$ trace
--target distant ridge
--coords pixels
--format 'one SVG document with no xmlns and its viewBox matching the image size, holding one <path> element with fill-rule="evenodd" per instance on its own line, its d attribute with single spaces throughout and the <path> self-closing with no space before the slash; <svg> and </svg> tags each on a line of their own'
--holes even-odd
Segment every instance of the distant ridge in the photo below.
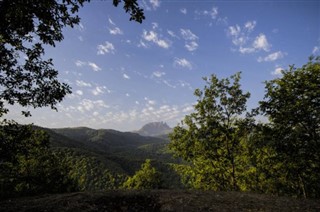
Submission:
<svg viewBox="0 0 320 212">
<path fill-rule="evenodd" d="M 135 132 L 143 136 L 156 136 L 165 135 L 171 132 L 173 130 L 166 124 L 168 123 L 162 122 L 150 122 L 152 123 L 145 124 L 142 128 Z"/>
</svg>

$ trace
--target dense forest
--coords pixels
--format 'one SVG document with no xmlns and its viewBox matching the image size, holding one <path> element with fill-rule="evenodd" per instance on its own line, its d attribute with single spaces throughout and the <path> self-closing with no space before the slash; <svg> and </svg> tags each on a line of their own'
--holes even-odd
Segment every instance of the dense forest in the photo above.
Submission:
<svg viewBox="0 0 320 212">
<path fill-rule="evenodd" d="M 320 157 L 319 153 L 320 143 L 320 77 L 320 58 L 310 58 L 309 62 L 300 68 L 291 68 L 282 72 L 282 77 L 266 82 L 266 91 L 265 98 L 259 102 L 259 107 L 248 112 L 246 102 L 251 93 L 242 91 L 240 82 L 242 74 L 238 73 L 229 78 L 219 79 L 214 75 L 204 79 L 205 85 L 203 89 L 197 89 L 194 93 L 198 100 L 194 107 L 194 112 L 190 114 L 166 136 L 151 137 L 129 132 L 121 132 L 113 130 L 97 130 L 81 127 L 77 128 L 49 129 L 28 125 L 20 125 L 13 121 L 2 120 L 0 131 L 0 153 L 1 161 L 0 183 L 1 197 L 77 191 L 101 191 L 115 189 L 193 189 L 223 191 L 249 191 L 261 193 L 310 198 L 320 198 Z M 269 122 L 260 122 L 257 115 L 269 117 Z"/>
</svg>

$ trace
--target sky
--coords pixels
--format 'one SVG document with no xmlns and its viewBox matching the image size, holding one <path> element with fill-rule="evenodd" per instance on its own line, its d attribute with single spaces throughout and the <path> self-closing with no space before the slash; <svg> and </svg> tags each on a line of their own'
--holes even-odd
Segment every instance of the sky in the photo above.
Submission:
<svg viewBox="0 0 320 212">
<path fill-rule="evenodd" d="M 64 40 L 53 47 L 46 47 L 46 57 L 52 58 L 56 69 L 59 70 L 59 79 L 72 87 L 72 94 L 67 96 L 58 106 L 58 112 L 47 108 L 30 109 L 33 116 L 26 118 L 20 114 L 22 109 L 17 106 L 12 106 L 6 118 L 11 118 L 21 123 L 33 123 L 40 126 L 52 128 L 85 126 L 97 129 L 115 129 L 121 131 L 132 131 L 140 128 L 148 122 L 163 121 L 174 127 L 188 114 L 193 113 L 193 106 L 197 100 L 193 93 L 196 88 L 203 89 L 205 83 L 202 78 L 214 74 L 220 78 L 229 77 L 237 72 L 241 71 L 241 80 L 242 90 L 251 92 L 251 96 L 247 103 L 248 109 L 257 107 L 259 101 L 263 99 L 265 93 L 264 82 L 281 76 L 281 70 L 293 65 L 300 67 L 307 62 L 310 55 L 320 55 L 320 1 L 253 1 L 149 0 L 138 1 L 145 11 L 146 20 L 141 24 L 129 20 L 129 15 L 125 13 L 120 4 L 116 9 L 109 0 L 92 0 L 79 10 L 81 21 L 77 27 L 63 29 Z"/>
</svg>

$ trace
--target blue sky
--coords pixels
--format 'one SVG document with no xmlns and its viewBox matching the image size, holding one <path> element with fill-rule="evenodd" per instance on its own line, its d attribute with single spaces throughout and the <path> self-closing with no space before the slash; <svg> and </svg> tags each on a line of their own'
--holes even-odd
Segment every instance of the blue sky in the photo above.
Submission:
<svg viewBox="0 0 320 212">
<path fill-rule="evenodd" d="M 204 86 L 203 77 L 215 74 L 220 78 L 229 76 L 239 71 L 243 72 L 241 82 L 243 90 L 252 93 L 247 108 L 255 108 L 264 95 L 264 81 L 280 76 L 280 70 L 294 64 L 298 67 L 306 63 L 310 54 L 319 55 L 320 51 L 320 1 L 209 1 L 149 0 L 139 1 L 145 12 L 146 20 L 141 24 L 129 21 L 129 16 L 120 8 L 113 7 L 111 1 L 93 0 L 80 9 L 81 24 L 72 29 L 67 27 L 64 31 L 65 39 L 55 47 L 46 47 L 46 56 L 54 59 L 55 66 L 59 71 L 61 81 L 68 83 L 74 92 L 58 105 L 58 112 L 45 108 L 31 110 L 33 117 L 25 118 L 20 115 L 21 108 L 13 106 L 7 118 L 12 118 L 21 123 L 32 123 L 46 127 L 66 127 L 87 126 L 93 128 L 110 128 L 122 131 L 136 130 L 146 123 L 154 121 L 165 121 L 173 128 L 185 115 L 192 112 L 196 99 L 193 95 L 193 91 Z"/>
</svg>

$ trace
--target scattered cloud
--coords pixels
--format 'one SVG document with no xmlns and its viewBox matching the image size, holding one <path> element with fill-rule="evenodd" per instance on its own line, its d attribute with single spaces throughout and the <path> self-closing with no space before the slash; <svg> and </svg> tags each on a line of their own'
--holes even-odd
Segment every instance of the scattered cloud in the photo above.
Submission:
<svg viewBox="0 0 320 212">
<path fill-rule="evenodd" d="M 83 61 L 77 60 L 75 63 L 76 66 L 78 67 L 82 67 L 86 65 L 87 63 Z"/>
<path fill-rule="evenodd" d="M 169 30 L 167 30 L 167 32 L 171 37 L 175 38 L 179 38 L 173 31 Z"/>
<path fill-rule="evenodd" d="M 101 71 L 102 69 L 96 64 L 92 62 L 86 62 L 78 60 L 75 62 L 75 65 L 78 67 L 82 67 L 87 65 L 88 66 L 94 71 Z"/>
<path fill-rule="evenodd" d="M 144 30 L 142 36 L 143 39 L 147 41 L 152 42 L 158 45 L 159 47 L 164 48 L 166 49 L 170 47 L 170 46 L 169 42 L 163 39 L 160 39 L 157 33 L 158 32 L 152 31 L 154 30 L 148 31 Z M 140 42 L 140 45 L 144 47 L 148 45 L 145 45 L 145 43 L 141 42 Z"/>
<path fill-rule="evenodd" d="M 165 75 L 166 73 L 165 72 L 155 71 L 154 73 L 153 71 L 153 76 L 160 78 L 161 77 Z"/>
<path fill-rule="evenodd" d="M 187 59 L 183 58 L 175 58 L 174 63 L 175 66 L 179 66 L 183 68 L 187 68 L 191 70 L 193 67 L 191 63 L 191 61 L 190 63 Z"/>
<path fill-rule="evenodd" d="M 260 50 L 269 51 L 269 50 L 271 46 L 268 42 L 266 37 L 265 35 L 261 33 L 262 34 L 258 34 L 260 35 L 256 37 L 253 43 L 253 47 L 257 50 Z"/>
<path fill-rule="evenodd" d="M 198 36 L 197 36 L 189 29 L 180 29 L 180 32 L 182 37 L 185 41 L 185 48 L 189 51 L 195 51 L 198 47 L 199 46 L 197 42 L 195 41 L 199 39 Z"/>
<path fill-rule="evenodd" d="M 313 49 L 312 54 L 317 54 L 320 50 L 319 46 L 315 46 Z"/>
<path fill-rule="evenodd" d="M 278 51 L 273 53 L 272 53 L 263 58 L 261 57 L 258 58 L 258 62 L 269 62 L 277 60 L 283 58 L 286 54 L 280 51 Z"/>
<path fill-rule="evenodd" d="M 80 96 L 84 95 L 83 94 L 83 91 L 79 90 L 78 89 L 75 93 Z"/>
<path fill-rule="evenodd" d="M 245 27 L 249 32 L 253 31 L 256 25 L 256 21 L 249 21 L 247 22 L 246 22 L 244 26 L 245 26 Z"/>
<path fill-rule="evenodd" d="M 160 7 L 160 2 L 161 4 L 160 0 L 150 0 L 147 2 L 146 0 L 142 0 L 141 2 L 141 6 L 146 10 L 149 11 L 153 9 L 154 10 L 155 10 Z"/>
<path fill-rule="evenodd" d="M 109 106 L 105 104 L 106 103 L 102 100 L 96 100 L 82 99 L 82 101 L 80 102 L 78 107 L 77 108 L 78 111 L 84 113 L 87 111 L 93 111 L 93 110 L 95 111 L 99 109 L 100 108 L 109 108 Z"/>
<path fill-rule="evenodd" d="M 93 71 L 101 71 L 102 70 L 99 66 L 92 62 L 88 62 L 88 66 L 90 66 Z"/>
<path fill-rule="evenodd" d="M 101 94 L 105 93 L 105 91 L 106 89 L 108 93 L 112 92 L 105 87 L 107 86 L 97 86 L 92 90 L 92 94 L 96 96 Z"/>
<path fill-rule="evenodd" d="M 109 29 L 109 33 L 113 35 L 122 35 L 123 33 L 123 31 L 118 27 L 114 27 L 116 28 Z"/>
<path fill-rule="evenodd" d="M 187 13 L 187 9 L 186 8 L 182 8 L 181 7 L 180 12 L 186 15 Z"/>
<path fill-rule="evenodd" d="M 93 86 L 89 83 L 85 82 L 81 80 L 76 80 L 76 85 L 79 87 L 91 87 Z"/>
<path fill-rule="evenodd" d="M 244 24 L 243 28 L 242 28 L 238 25 L 233 26 L 229 26 L 227 32 L 228 34 L 231 38 L 233 44 L 237 47 L 239 52 L 243 54 L 254 53 L 254 52 L 263 51 L 267 52 L 270 51 L 271 45 L 269 43 L 265 34 L 261 33 L 253 39 L 251 38 L 250 34 L 252 33 L 256 26 L 256 21 L 249 21 Z"/>
<path fill-rule="evenodd" d="M 211 10 L 209 10 L 195 11 L 195 14 L 199 16 L 208 16 L 212 18 L 212 19 L 216 19 L 218 16 L 218 8 L 216 7 L 212 7 Z"/>
<path fill-rule="evenodd" d="M 81 32 L 85 30 L 85 29 L 84 25 L 80 22 L 77 26 L 76 24 L 76 29 L 77 29 Z"/>
<path fill-rule="evenodd" d="M 115 26 L 116 25 L 112 20 L 111 18 L 108 18 L 108 21 L 110 24 Z"/>
<path fill-rule="evenodd" d="M 198 39 L 198 35 L 197 37 L 190 29 L 180 29 L 181 37 L 182 35 L 183 39 L 188 40 L 196 40 Z"/>
<path fill-rule="evenodd" d="M 130 79 L 130 78 L 127 74 L 123 74 L 123 78 L 126 79 Z"/>
<path fill-rule="evenodd" d="M 150 2 L 152 6 L 152 7 L 155 11 L 159 6 L 160 8 L 160 1 L 158 0 L 150 0 Z"/>
<path fill-rule="evenodd" d="M 97 54 L 99 55 L 103 55 L 107 53 L 114 53 L 114 51 L 115 49 L 113 44 L 107 41 L 106 41 L 104 45 L 102 44 L 98 45 L 97 47 L 98 51 Z"/>
<path fill-rule="evenodd" d="M 194 41 L 189 42 L 191 43 L 186 43 L 185 46 L 186 47 L 188 51 L 194 51 L 198 48 L 198 44 Z"/>
<path fill-rule="evenodd" d="M 282 74 L 282 70 L 285 70 L 281 67 L 277 66 L 273 72 L 271 72 L 271 74 L 277 76 L 281 76 Z"/>
</svg>

